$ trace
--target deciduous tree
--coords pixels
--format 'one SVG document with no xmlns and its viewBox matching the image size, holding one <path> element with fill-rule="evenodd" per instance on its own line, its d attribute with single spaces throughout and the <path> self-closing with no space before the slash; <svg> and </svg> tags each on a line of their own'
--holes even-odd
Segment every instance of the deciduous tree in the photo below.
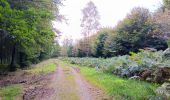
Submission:
<svg viewBox="0 0 170 100">
<path fill-rule="evenodd" d="M 89 2 L 88 2 L 86 7 L 82 10 L 83 16 L 82 23 L 81 21 L 81 26 L 83 29 L 82 28 L 82 33 L 84 37 L 84 39 L 86 39 L 82 45 L 85 47 L 86 56 L 89 56 L 90 48 L 89 40 L 89 36 L 90 36 L 98 30 L 100 25 L 99 22 L 100 17 L 99 15 L 96 7 L 92 1 L 91 1 Z"/>
</svg>

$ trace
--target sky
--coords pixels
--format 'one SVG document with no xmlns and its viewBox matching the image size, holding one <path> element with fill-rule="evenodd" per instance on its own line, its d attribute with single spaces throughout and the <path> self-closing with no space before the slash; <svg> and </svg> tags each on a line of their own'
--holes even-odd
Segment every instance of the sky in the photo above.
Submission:
<svg viewBox="0 0 170 100">
<path fill-rule="evenodd" d="M 64 15 L 67 20 L 67 22 L 61 22 L 63 23 L 57 22 L 53 22 L 55 28 L 59 29 L 62 32 L 59 41 L 60 44 L 62 44 L 63 40 L 66 38 L 70 38 L 74 40 L 77 40 L 81 38 L 81 32 L 82 28 L 80 27 L 82 16 L 83 18 L 82 10 L 86 5 L 89 1 L 90 1 L 94 2 L 95 6 L 96 6 L 100 16 L 100 21 L 99 21 L 102 27 L 113 27 L 121 20 L 130 12 L 132 8 L 137 7 L 143 7 L 147 8 L 152 12 L 153 12 L 162 4 L 162 0 L 67 0 L 63 1 L 64 6 L 62 6 L 59 8 L 60 14 Z"/>
</svg>

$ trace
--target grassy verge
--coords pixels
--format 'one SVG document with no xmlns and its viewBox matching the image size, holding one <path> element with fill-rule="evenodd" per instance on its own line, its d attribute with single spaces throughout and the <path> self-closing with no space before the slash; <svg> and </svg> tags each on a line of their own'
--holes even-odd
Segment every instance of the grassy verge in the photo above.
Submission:
<svg viewBox="0 0 170 100">
<path fill-rule="evenodd" d="M 31 69 L 25 71 L 32 73 L 33 74 L 46 74 L 50 73 L 55 72 L 56 68 L 56 61 L 53 59 L 49 59 L 51 60 L 44 61 L 38 64 L 31 68 Z"/>
<path fill-rule="evenodd" d="M 134 80 L 131 80 L 120 78 L 111 74 L 106 73 L 102 73 L 98 72 L 93 68 L 91 68 L 83 66 L 79 66 L 71 64 L 66 64 L 69 66 L 76 66 L 80 68 L 81 70 L 81 72 L 89 82 L 95 85 L 104 89 L 107 93 L 115 98 L 115 100 L 147 100 L 150 96 L 154 96 L 155 95 L 154 91 L 158 85 L 154 84 L 151 84 L 146 82 Z"/>
<path fill-rule="evenodd" d="M 1 88 L 0 89 L 0 99 L 5 100 L 14 100 L 17 96 L 21 95 L 22 91 L 22 90 L 21 86 L 17 85 L 12 85 L 14 86 L 9 86 Z"/>
</svg>

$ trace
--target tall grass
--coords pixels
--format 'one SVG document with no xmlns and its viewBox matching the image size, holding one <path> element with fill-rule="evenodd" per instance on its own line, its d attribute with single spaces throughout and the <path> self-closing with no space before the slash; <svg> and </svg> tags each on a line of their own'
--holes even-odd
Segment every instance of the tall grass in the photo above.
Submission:
<svg viewBox="0 0 170 100">
<path fill-rule="evenodd" d="M 29 69 L 25 71 L 32 73 L 33 74 L 37 74 L 35 75 L 40 74 L 46 74 L 50 73 L 55 72 L 57 64 L 56 66 L 56 60 L 54 59 L 51 59 L 44 61 L 36 65 L 35 65 Z"/>
<path fill-rule="evenodd" d="M 81 67 L 81 72 L 87 79 L 95 84 L 97 84 L 102 87 L 112 96 L 117 100 L 146 100 L 151 96 L 155 95 L 155 93 L 154 92 L 157 86 L 157 85 L 154 84 L 150 84 L 145 82 L 140 81 L 130 80 L 123 79 L 113 75 L 104 73 L 100 73 L 94 70 L 94 69 L 83 67 L 82 69 Z"/>
</svg>

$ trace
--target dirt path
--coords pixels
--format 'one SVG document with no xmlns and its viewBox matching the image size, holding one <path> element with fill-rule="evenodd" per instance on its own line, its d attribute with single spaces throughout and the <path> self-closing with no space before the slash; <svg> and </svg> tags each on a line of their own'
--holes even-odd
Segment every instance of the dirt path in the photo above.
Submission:
<svg viewBox="0 0 170 100">
<path fill-rule="evenodd" d="M 56 72 L 43 75 L 33 75 L 24 71 L 19 72 L 15 73 L 12 73 L 6 76 L 0 78 L 0 85 L 1 87 L 15 84 L 18 84 L 22 86 L 24 91 L 23 90 L 23 95 L 20 97 L 15 98 L 15 100 L 109 100 L 108 98 L 102 90 L 93 86 L 87 82 L 84 77 L 80 75 L 80 69 L 75 67 L 66 66 L 60 65 L 58 65 L 57 68 Z"/>
<path fill-rule="evenodd" d="M 62 66 L 58 66 L 57 72 L 53 78 L 52 84 L 49 86 L 52 87 L 55 89 L 55 92 L 54 95 L 49 99 L 54 100 L 108 100 L 103 91 L 102 90 L 95 87 L 89 84 L 79 73 L 79 69 L 71 67 Z"/>
</svg>

